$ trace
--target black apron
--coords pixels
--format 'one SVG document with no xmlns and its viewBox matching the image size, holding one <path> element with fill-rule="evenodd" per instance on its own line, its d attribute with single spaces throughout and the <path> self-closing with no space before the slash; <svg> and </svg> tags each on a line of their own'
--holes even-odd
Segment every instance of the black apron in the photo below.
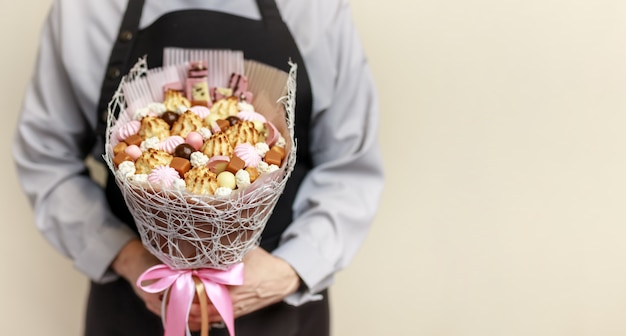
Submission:
<svg viewBox="0 0 626 336">
<path fill-rule="evenodd" d="M 118 85 L 122 75 L 128 72 L 139 58 L 146 54 L 149 68 L 161 66 L 164 47 L 174 47 L 196 49 L 227 49 L 243 51 L 245 58 L 261 62 L 285 71 L 289 70 L 288 60 L 298 63 L 296 102 L 295 135 L 298 144 L 296 164 L 291 176 L 262 235 L 261 246 L 269 252 L 276 248 L 281 235 L 293 219 L 292 204 L 301 182 L 312 167 L 312 163 L 309 151 L 309 132 L 312 103 L 312 94 L 309 79 L 302 57 L 290 32 L 282 19 L 274 1 L 270 0 L 256 0 L 262 19 L 258 21 L 224 13 L 204 10 L 186 10 L 167 13 L 145 29 L 138 30 L 144 0 L 130 0 L 121 24 L 118 38 L 112 50 L 102 87 L 98 110 L 102 112 L 98 127 L 99 137 L 104 135 L 107 105 Z M 121 279 L 112 283 L 101 285 L 92 282 L 87 306 L 86 336 L 157 336 L 163 333 L 160 319 L 146 309 L 127 282 Z M 325 300 L 296 307 L 292 307 L 282 302 L 236 320 L 236 333 L 240 336 L 254 335 L 323 336 L 329 333 L 328 301 L 324 292 Z M 107 199 L 112 212 L 137 232 L 133 219 L 113 178 L 108 176 L 106 190 Z M 228 335 L 226 329 L 213 329 L 210 336 Z"/>
</svg>

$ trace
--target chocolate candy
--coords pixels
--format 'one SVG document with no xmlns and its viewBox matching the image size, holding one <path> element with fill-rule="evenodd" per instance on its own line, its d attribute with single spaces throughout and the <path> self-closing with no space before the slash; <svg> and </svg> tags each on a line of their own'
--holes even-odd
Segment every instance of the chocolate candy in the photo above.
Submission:
<svg viewBox="0 0 626 336">
<path fill-rule="evenodd" d="M 170 127 L 171 128 L 172 126 L 176 121 L 179 117 L 180 116 L 176 113 L 171 111 L 167 111 L 163 113 L 161 117 Z"/>
<path fill-rule="evenodd" d="M 221 131 L 226 131 L 231 125 L 231 124 L 228 120 L 224 119 L 220 119 L 216 120 L 216 122 L 219 127 Z"/>
<path fill-rule="evenodd" d="M 192 153 L 196 151 L 196 149 L 191 145 L 186 143 L 182 143 L 177 146 L 174 151 L 174 156 L 176 157 L 183 158 L 187 160 L 189 160 Z"/>
<path fill-rule="evenodd" d="M 185 173 L 187 173 L 191 168 L 191 164 L 189 160 L 181 157 L 174 157 L 170 163 L 169 166 L 174 169 L 178 172 L 181 178 L 184 178 Z"/>
<path fill-rule="evenodd" d="M 119 166 L 122 162 L 127 161 L 132 161 L 132 159 L 128 154 L 123 151 L 119 153 L 113 158 L 113 164 L 114 162 L 115 166 Z"/>
<path fill-rule="evenodd" d="M 281 160 L 285 157 L 286 153 L 285 149 L 283 147 L 277 146 L 273 146 L 271 149 L 271 150 L 276 152 L 281 155 L 280 156 Z"/>
<path fill-rule="evenodd" d="M 143 138 L 140 136 L 136 134 L 130 136 L 125 139 L 125 144 L 126 142 L 129 146 L 133 145 L 140 146 L 143 141 Z"/>
<path fill-rule="evenodd" d="M 192 100 L 191 103 L 192 106 L 199 106 L 210 107 L 212 105 L 210 100 L 202 101 Z"/>
<path fill-rule="evenodd" d="M 250 181 L 251 183 L 255 181 L 258 177 L 259 176 L 259 172 L 257 168 L 253 167 L 248 167 L 244 169 L 249 173 Z"/>
<path fill-rule="evenodd" d="M 124 142 L 120 142 L 113 148 L 113 152 L 115 156 L 116 155 L 120 153 L 125 151 L 126 147 L 128 147 L 128 145 Z"/>
<path fill-rule="evenodd" d="M 240 122 L 242 120 L 236 116 L 230 116 L 225 119 L 230 122 L 230 126 L 232 126 Z"/>
<path fill-rule="evenodd" d="M 201 61 L 191 62 L 188 72 L 189 77 L 193 78 L 196 77 L 206 77 L 208 74 L 207 65 L 206 67 L 206 62 Z"/>
<path fill-rule="evenodd" d="M 234 174 L 236 174 L 239 170 L 244 168 L 245 166 L 245 162 L 240 158 L 235 155 L 233 155 L 231 159 L 226 168 L 226 171 L 228 171 Z"/>
<path fill-rule="evenodd" d="M 281 154 L 277 151 L 271 150 L 267 152 L 265 156 L 264 161 L 269 164 L 273 164 L 279 166 L 280 168 L 282 157 L 281 159 Z"/>
<path fill-rule="evenodd" d="M 198 78 L 207 77 L 208 75 L 208 71 L 205 69 L 191 69 L 188 73 L 188 77 L 191 78 Z"/>
</svg>

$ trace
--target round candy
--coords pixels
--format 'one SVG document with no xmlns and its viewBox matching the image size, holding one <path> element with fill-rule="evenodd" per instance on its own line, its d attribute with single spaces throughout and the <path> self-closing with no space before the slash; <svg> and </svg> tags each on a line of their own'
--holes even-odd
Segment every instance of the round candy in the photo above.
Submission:
<svg viewBox="0 0 626 336">
<path fill-rule="evenodd" d="M 175 148 L 174 152 L 174 156 L 177 157 L 185 158 L 185 159 L 189 160 L 192 153 L 196 151 L 196 149 L 191 145 L 187 143 L 182 143 Z"/>
<path fill-rule="evenodd" d="M 231 126 L 232 126 L 236 124 L 242 120 L 239 117 L 235 116 L 229 116 L 225 119 L 228 120 Z"/>
<path fill-rule="evenodd" d="M 235 175 L 230 172 L 226 171 L 219 173 L 217 177 L 218 186 L 233 189 L 237 188 L 236 187 L 236 179 Z"/>
<path fill-rule="evenodd" d="M 203 144 L 204 140 L 203 136 L 200 133 L 191 131 L 193 132 L 188 133 L 188 134 L 185 141 L 186 143 L 192 145 L 196 150 L 200 150 Z"/>
<path fill-rule="evenodd" d="M 161 118 L 171 127 L 178 118 L 180 116 L 176 113 L 171 111 L 167 111 L 162 114 Z"/>
</svg>

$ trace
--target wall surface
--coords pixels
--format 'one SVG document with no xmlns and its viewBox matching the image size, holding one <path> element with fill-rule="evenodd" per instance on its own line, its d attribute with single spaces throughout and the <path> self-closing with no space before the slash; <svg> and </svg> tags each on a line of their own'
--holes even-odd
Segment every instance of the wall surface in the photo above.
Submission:
<svg viewBox="0 0 626 336">
<path fill-rule="evenodd" d="M 354 16 L 378 84 L 382 111 L 380 137 L 384 153 L 388 180 L 379 215 L 366 242 L 350 268 L 340 273 L 332 290 L 334 335 L 525 336 L 626 335 L 626 243 L 626 213 L 622 204 L 626 199 L 626 93 L 626 2 L 618 0 L 435 0 L 352 1 Z M 5 231 L 0 237 L 0 251 L 5 258 L 0 285 L 4 294 L 0 304 L 0 335 L 80 336 L 87 281 L 44 241 L 34 227 L 32 213 L 17 185 L 9 148 L 22 94 L 32 70 L 39 29 L 51 0 L 0 1 L 0 40 L 4 49 L 0 56 L 0 89 L 5 117 L 0 134 L 5 185 L 0 192 Z"/>
</svg>

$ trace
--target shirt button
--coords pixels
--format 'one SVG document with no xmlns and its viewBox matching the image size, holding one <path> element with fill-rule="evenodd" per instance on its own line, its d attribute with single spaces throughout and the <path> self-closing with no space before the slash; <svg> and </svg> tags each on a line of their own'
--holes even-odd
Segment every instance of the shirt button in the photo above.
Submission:
<svg viewBox="0 0 626 336">
<path fill-rule="evenodd" d="M 133 39 L 133 34 L 132 32 L 128 30 L 121 31 L 118 37 L 119 41 L 123 42 L 127 42 Z"/>
<path fill-rule="evenodd" d="M 109 79 L 114 79 L 118 78 L 121 74 L 121 72 L 119 68 L 115 67 L 108 68 L 107 75 Z"/>
<path fill-rule="evenodd" d="M 100 116 L 101 116 L 101 120 L 106 123 L 108 120 L 108 110 L 102 110 Z"/>
</svg>

